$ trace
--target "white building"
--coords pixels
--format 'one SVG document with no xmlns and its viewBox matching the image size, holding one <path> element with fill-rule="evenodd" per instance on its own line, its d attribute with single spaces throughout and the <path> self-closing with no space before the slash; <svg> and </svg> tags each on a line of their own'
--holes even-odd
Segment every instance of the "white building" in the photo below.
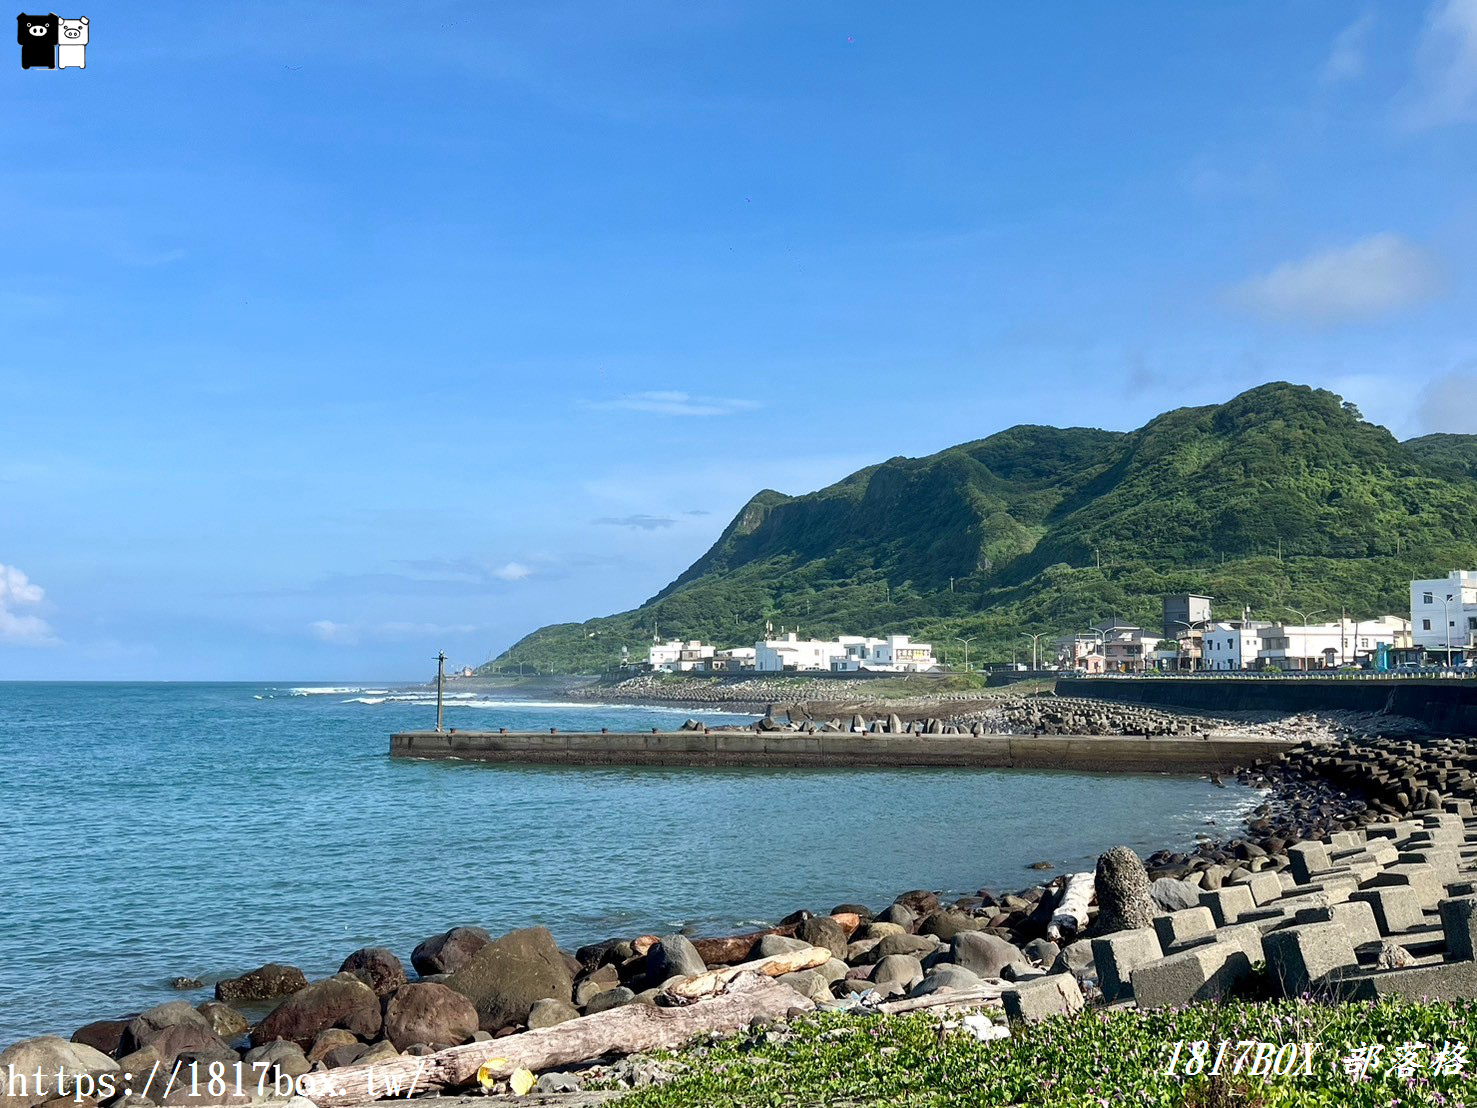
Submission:
<svg viewBox="0 0 1477 1108">
<path fill-rule="evenodd" d="M 1374 620 L 1344 620 L 1338 623 L 1305 626 L 1281 624 L 1272 624 L 1257 629 L 1262 642 L 1257 656 L 1257 669 L 1308 670 L 1358 663 L 1375 656 L 1381 643 L 1391 648 L 1403 645 L 1409 635 L 1409 622 L 1400 617 L 1384 616 Z"/>
<path fill-rule="evenodd" d="M 1209 670 L 1230 671 L 1255 669 L 1262 645 L 1261 630 L 1273 626 L 1269 621 L 1241 620 L 1216 622 L 1204 631 L 1202 636 L 1203 668 Z"/>
<path fill-rule="evenodd" d="M 844 660 L 847 654 L 845 645 L 838 641 L 800 640 L 794 631 L 779 638 L 755 643 L 755 672 L 782 672 L 786 670 L 807 671 L 831 671 L 833 662 Z"/>
<path fill-rule="evenodd" d="M 1428 652 L 1447 653 L 1449 649 L 1453 655 L 1466 651 L 1477 642 L 1477 571 L 1452 570 L 1446 578 L 1411 581 L 1411 632 L 1414 645 Z"/>
<path fill-rule="evenodd" d="M 760 672 L 781 672 L 785 670 L 847 672 L 870 671 L 895 672 L 923 672 L 937 668 L 930 643 L 912 643 L 908 635 L 895 635 L 885 638 L 870 638 L 858 636 L 843 636 L 831 641 L 801 640 L 792 632 L 779 639 L 755 643 L 754 669 Z"/>
<path fill-rule="evenodd" d="M 714 655 L 714 647 L 697 640 L 686 641 L 672 640 L 666 643 L 654 643 L 650 648 L 648 661 L 652 669 L 667 672 L 685 672 L 705 667 Z"/>
</svg>

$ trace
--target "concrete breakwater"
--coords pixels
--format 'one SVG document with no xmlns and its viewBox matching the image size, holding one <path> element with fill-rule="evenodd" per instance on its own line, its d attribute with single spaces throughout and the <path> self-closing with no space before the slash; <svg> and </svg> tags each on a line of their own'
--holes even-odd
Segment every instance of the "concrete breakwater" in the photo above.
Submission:
<svg viewBox="0 0 1477 1108">
<path fill-rule="evenodd" d="M 1477 680 L 1456 678 L 1298 677 L 1218 676 L 1214 677 L 1169 677 L 1063 678 L 1056 683 L 1057 697 L 1078 699 L 1082 698 L 1209 713 L 1242 712 L 1280 713 L 1342 711 L 1405 717 L 1440 733 L 1477 734 Z"/>
<path fill-rule="evenodd" d="M 1227 772 L 1261 758 L 1274 757 L 1288 747 L 1284 740 L 1240 737 L 1142 738 L 1115 736 L 1032 736 L 949 734 L 813 733 L 734 731 L 692 731 L 637 733 L 566 733 L 423 731 L 392 735 L 390 752 L 393 757 L 540 764 L 690 766 L 1020 768 L 1136 772 Z"/>
</svg>

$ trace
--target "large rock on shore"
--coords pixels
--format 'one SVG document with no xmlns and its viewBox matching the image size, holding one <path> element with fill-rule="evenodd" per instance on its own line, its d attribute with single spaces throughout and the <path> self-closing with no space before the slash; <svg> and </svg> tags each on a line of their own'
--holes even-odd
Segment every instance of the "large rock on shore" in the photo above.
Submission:
<svg viewBox="0 0 1477 1108">
<path fill-rule="evenodd" d="M 1125 846 L 1118 846 L 1099 856 L 1095 876 L 1095 890 L 1099 911 L 1092 928 L 1092 935 L 1100 936 L 1121 931 L 1151 927 L 1157 910 L 1151 895 L 1151 887 L 1144 864 L 1133 850 Z"/>
<path fill-rule="evenodd" d="M 416 1043 L 456 1046 L 469 1041 L 479 1029 L 478 1010 L 467 997 L 451 988 L 435 983 L 404 984 L 389 997 L 384 1010 L 384 1034 L 398 1051 Z"/>
<path fill-rule="evenodd" d="M 0 1052 L 0 1108 L 33 1108 L 55 1098 L 81 1099 L 74 1083 L 76 1077 L 84 1075 L 94 1083 L 101 1076 L 118 1072 L 118 1062 L 83 1043 L 71 1043 L 58 1037 L 45 1036 L 19 1042 Z M 40 1070 L 40 1083 L 36 1081 L 36 1070 Z M 62 1084 L 58 1086 L 58 1073 L 62 1074 Z"/>
<path fill-rule="evenodd" d="M 301 970 L 295 967 L 274 963 L 269 963 L 239 977 L 220 981 L 215 986 L 215 999 L 229 1003 L 267 1000 L 290 995 L 306 987 L 307 981 Z"/>
<path fill-rule="evenodd" d="M 647 979 L 650 985 L 657 986 L 671 978 L 694 976 L 706 971 L 706 965 L 691 941 L 681 934 L 671 934 L 664 937 L 647 952 Z"/>
<path fill-rule="evenodd" d="M 129 1020 L 103 1020 L 95 1021 L 77 1029 L 70 1038 L 72 1042 L 88 1046 L 102 1053 L 114 1056 L 120 1056 L 122 1039 Z"/>
<path fill-rule="evenodd" d="M 208 1019 L 186 1001 L 181 1000 L 159 1005 L 149 1009 L 129 1021 L 121 1037 L 120 1050 L 125 1055 L 147 1047 L 156 1051 L 167 1068 L 183 1053 L 233 1053 L 211 1025 Z"/>
<path fill-rule="evenodd" d="M 466 996 L 477 1009 L 481 1030 L 492 1032 L 525 1023 L 533 1003 L 540 999 L 553 998 L 568 1002 L 572 999 L 573 979 L 563 956 L 546 928 L 536 927 L 512 932 L 480 948 L 466 965 L 445 980 L 447 986 Z"/>
<path fill-rule="evenodd" d="M 984 931 L 973 930 L 957 932 L 950 941 L 950 958 L 953 963 L 970 971 L 982 978 L 1000 978 L 1005 967 L 1014 963 L 1026 961 L 1025 955 L 1018 947 L 1004 939 Z"/>
<path fill-rule="evenodd" d="M 380 1031 L 382 1024 L 380 999 L 369 986 L 352 974 L 342 973 L 315 983 L 289 997 L 260 1022 L 251 1032 L 251 1041 L 254 1047 L 278 1039 L 285 1039 L 307 1049 L 321 1032 L 331 1028 L 345 1029 L 364 1039 L 371 1039 Z"/>
<path fill-rule="evenodd" d="M 340 972 L 350 973 L 364 982 L 380 997 L 388 996 L 406 984 L 407 978 L 403 964 L 390 950 L 382 947 L 365 947 L 351 954 L 340 967 Z"/>
<path fill-rule="evenodd" d="M 411 957 L 413 967 L 420 976 L 454 973 L 464 967 L 478 951 L 492 941 L 490 933 L 479 927 L 469 927 L 459 926 L 424 941 L 415 948 Z"/>
</svg>

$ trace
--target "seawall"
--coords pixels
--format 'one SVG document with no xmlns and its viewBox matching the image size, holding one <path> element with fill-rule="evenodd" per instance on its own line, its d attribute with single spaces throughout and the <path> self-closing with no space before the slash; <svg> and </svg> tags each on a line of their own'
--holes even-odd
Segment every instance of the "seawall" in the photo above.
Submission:
<svg viewBox="0 0 1477 1108">
<path fill-rule="evenodd" d="M 851 733 L 759 733 L 748 731 L 625 733 L 570 733 L 428 731 L 393 734 L 390 752 L 393 757 L 528 764 L 691 766 L 1016 768 L 1138 772 L 1225 772 L 1288 749 L 1287 741 L 1263 738 L 1139 738 L 1112 736 L 1056 736 L 886 735 Z"/>
<path fill-rule="evenodd" d="M 1477 735 L 1477 680 L 1466 678 L 1350 678 L 1218 676 L 1214 677 L 1083 678 L 1059 679 L 1055 687 L 1058 695 L 1213 713 L 1233 711 L 1303 712 L 1339 710 L 1392 714 L 1417 720 L 1437 731 L 1465 735 Z"/>
</svg>

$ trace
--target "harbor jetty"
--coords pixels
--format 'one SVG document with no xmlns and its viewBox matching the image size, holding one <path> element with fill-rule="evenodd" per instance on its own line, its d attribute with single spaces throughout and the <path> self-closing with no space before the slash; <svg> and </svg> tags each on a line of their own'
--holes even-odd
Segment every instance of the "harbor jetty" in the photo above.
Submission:
<svg viewBox="0 0 1477 1108">
<path fill-rule="evenodd" d="M 1120 735 L 1028 735 L 953 733 L 823 732 L 691 729 L 669 732 L 563 732 L 553 729 L 548 732 L 470 731 L 453 730 L 404 732 L 391 736 L 390 753 L 393 757 L 529 764 L 670 766 L 1019 768 L 1133 772 L 1225 772 L 1283 752 L 1290 744 L 1284 739 L 1261 736 L 1180 735 L 1150 738 Z"/>
</svg>

